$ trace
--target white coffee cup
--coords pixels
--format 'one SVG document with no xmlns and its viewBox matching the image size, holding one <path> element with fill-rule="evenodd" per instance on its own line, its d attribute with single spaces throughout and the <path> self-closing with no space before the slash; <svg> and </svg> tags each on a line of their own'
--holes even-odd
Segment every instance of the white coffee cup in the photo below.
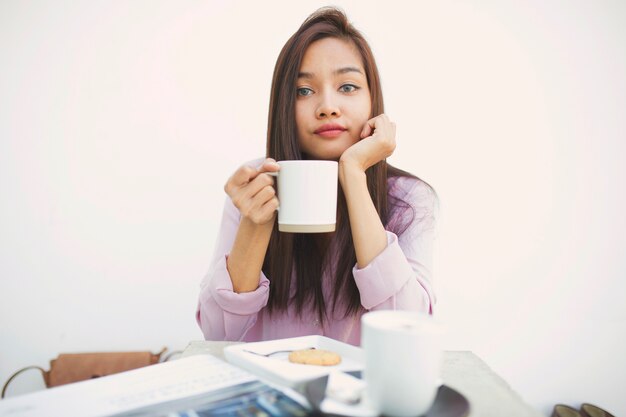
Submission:
<svg viewBox="0 0 626 417">
<path fill-rule="evenodd" d="M 423 313 L 407 311 L 380 310 L 362 315 L 362 344 L 365 354 L 365 363 L 364 378 L 366 382 L 366 399 L 372 407 L 385 416 L 402 417 L 414 417 L 426 413 L 434 402 L 440 382 L 440 374 L 442 327 L 429 316 Z"/>
<path fill-rule="evenodd" d="M 278 227 L 280 232 L 303 233 L 320 233 L 335 231 L 336 219 L 338 172 L 338 165 L 337 161 L 315 160 L 290 160 L 288 161 L 279 161 L 280 170 L 277 174 L 277 185 L 279 205 L 278 214 Z"/>
</svg>

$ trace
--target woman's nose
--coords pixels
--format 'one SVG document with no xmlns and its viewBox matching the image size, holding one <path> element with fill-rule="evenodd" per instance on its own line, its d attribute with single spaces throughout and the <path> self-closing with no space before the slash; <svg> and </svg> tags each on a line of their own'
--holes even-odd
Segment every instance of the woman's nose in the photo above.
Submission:
<svg viewBox="0 0 626 417">
<path fill-rule="evenodd" d="M 341 114 L 340 108 L 336 99 L 332 94 L 327 93 L 320 96 L 321 100 L 316 111 L 317 117 L 321 119 L 331 116 L 339 117 Z"/>
</svg>

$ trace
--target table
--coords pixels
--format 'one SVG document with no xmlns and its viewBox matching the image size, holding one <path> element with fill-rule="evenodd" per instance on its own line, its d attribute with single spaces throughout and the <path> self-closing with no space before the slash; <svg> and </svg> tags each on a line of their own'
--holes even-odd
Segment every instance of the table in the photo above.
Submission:
<svg viewBox="0 0 626 417">
<path fill-rule="evenodd" d="M 544 417 L 541 413 L 526 404 L 517 393 L 513 391 L 503 379 L 490 369 L 486 363 L 473 353 L 469 351 L 445 351 L 443 356 L 442 373 L 442 378 L 445 384 L 461 393 L 469 400 L 471 407 L 470 417 Z M 223 352 L 224 347 L 240 342 L 205 341 L 191 341 L 183 353 L 183 357 L 198 354 L 211 354 L 224 359 Z"/>
</svg>

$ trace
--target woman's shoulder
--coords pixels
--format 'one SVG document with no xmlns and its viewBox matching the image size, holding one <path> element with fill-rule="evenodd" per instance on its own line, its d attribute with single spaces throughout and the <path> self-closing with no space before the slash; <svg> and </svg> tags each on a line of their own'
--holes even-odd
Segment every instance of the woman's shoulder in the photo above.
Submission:
<svg viewBox="0 0 626 417">
<path fill-rule="evenodd" d="M 410 176 L 393 176 L 388 178 L 387 182 L 388 184 L 388 192 L 392 197 L 404 200 L 436 200 L 436 195 L 432 187 L 424 181 L 416 177 Z"/>
<path fill-rule="evenodd" d="M 387 229 L 394 232 L 399 236 L 405 232 L 410 225 L 414 225 L 414 230 L 421 231 L 434 227 L 439 205 L 437 194 L 431 186 L 426 182 L 414 176 L 408 176 L 401 175 L 388 178 L 388 194 L 390 198 L 388 199 L 389 217 Z"/>
</svg>

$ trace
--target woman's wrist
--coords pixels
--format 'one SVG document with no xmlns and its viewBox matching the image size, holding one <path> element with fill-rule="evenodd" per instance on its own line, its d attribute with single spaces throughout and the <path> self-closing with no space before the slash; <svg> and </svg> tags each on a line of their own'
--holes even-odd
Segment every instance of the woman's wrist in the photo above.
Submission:
<svg viewBox="0 0 626 417">
<path fill-rule="evenodd" d="M 366 179 L 365 171 L 357 164 L 353 162 L 345 160 L 340 159 L 338 168 L 339 172 L 339 180 L 341 184 L 344 189 L 349 182 L 357 181 Z"/>
</svg>

